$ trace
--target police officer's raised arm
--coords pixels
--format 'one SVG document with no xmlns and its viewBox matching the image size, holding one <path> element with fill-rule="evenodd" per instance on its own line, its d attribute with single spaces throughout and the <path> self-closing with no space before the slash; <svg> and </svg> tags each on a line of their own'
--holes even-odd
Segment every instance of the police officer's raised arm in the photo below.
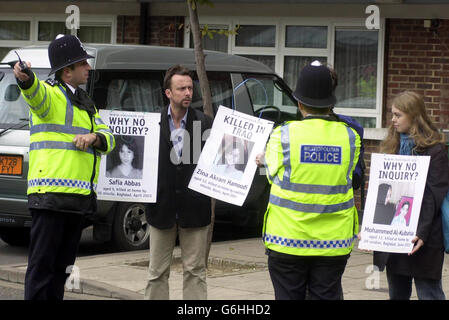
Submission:
<svg viewBox="0 0 449 320">
<path fill-rule="evenodd" d="M 51 106 L 51 102 L 55 93 L 47 89 L 48 84 L 43 81 L 40 81 L 31 69 L 31 63 L 25 62 L 28 67 L 25 72 L 21 67 L 19 61 L 14 67 L 14 75 L 16 76 L 17 82 L 21 90 L 23 98 L 28 105 L 31 113 L 42 119 L 51 119 L 54 115 Z"/>
<path fill-rule="evenodd" d="M 34 80 L 34 75 L 31 71 L 31 63 L 29 62 L 23 62 L 27 64 L 28 68 L 28 72 L 22 72 L 22 70 L 19 62 L 17 62 L 14 67 L 13 71 L 15 76 L 19 81 L 18 82 L 19 86 L 23 89 L 27 89 L 32 86 L 32 81 L 30 80 Z"/>
</svg>

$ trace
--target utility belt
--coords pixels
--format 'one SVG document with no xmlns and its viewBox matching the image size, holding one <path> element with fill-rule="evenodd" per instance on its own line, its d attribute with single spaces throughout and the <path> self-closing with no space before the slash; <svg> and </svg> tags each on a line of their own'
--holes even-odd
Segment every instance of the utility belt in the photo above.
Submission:
<svg viewBox="0 0 449 320">
<path fill-rule="evenodd" d="M 287 254 L 279 252 L 266 248 L 265 250 L 265 254 L 270 257 L 277 259 L 293 261 L 295 261 L 302 260 L 300 261 L 308 260 L 312 260 L 318 258 L 322 259 L 339 261 L 342 260 L 347 260 L 350 256 L 350 254 L 341 255 L 337 256 L 303 256 Z"/>
</svg>

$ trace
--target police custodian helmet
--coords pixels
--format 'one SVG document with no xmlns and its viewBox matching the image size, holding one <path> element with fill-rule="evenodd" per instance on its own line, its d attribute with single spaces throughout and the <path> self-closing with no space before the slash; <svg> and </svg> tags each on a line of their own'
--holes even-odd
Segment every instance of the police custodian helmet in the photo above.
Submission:
<svg viewBox="0 0 449 320">
<path fill-rule="evenodd" d="M 326 66 L 322 65 L 317 61 L 314 61 L 313 63 L 304 67 L 301 71 L 298 78 L 296 90 L 293 95 L 297 101 L 307 106 L 317 108 L 326 108 L 334 106 L 336 103 L 336 99 L 333 91 L 331 71 Z"/>
<path fill-rule="evenodd" d="M 59 35 L 49 44 L 48 51 L 49 59 L 51 67 L 50 75 L 63 68 L 86 59 L 95 57 L 88 55 L 81 42 L 76 36 L 72 35 Z"/>
</svg>

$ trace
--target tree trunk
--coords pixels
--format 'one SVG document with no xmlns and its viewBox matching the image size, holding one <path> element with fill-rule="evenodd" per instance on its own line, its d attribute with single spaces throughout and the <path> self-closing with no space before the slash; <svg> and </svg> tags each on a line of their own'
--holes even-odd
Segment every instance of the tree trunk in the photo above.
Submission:
<svg viewBox="0 0 449 320">
<path fill-rule="evenodd" d="M 214 117 L 212 105 L 210 88 L 205 66 L 205 58 L 201 38 L 199 21 L 197 9 L 199 4 L 194 0 L 191 3 L 187 0 L 187 5 L 189 10 L 190 22 L 190 26 L 193 37 L 195 52 L 196 69 L 201 89 L 204 113 L 212 118 Z M 211 198 L 211 224 L 208 233 L 206 257 L 206 268 L 208 264 L 208 260 L 212 239 L 215 217 L 215 199 Z M 195 3 L 193 8 L 192 6 L 194 1 Z"/>
<path fill-rule="evenodd" d="M 191 5 L 188 5 L 189 9 L 190 21 L 190 25 L 194 43 L 195 53 L 196 69 L 201 89 L 202 96 L 203 102 L 203 109 L 205 114 L 213 118 L 213 113 L 211 99 L 211 93 L 209 83 L 207 76 L 205 65 L 205 57 L 202 44 L 200 30 L 197 8 L 193 9 Z"/>
</svg>

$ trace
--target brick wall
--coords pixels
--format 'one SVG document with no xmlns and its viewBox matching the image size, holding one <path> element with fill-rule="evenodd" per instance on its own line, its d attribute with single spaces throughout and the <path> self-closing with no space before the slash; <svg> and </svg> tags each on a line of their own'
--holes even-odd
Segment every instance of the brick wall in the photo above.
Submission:
<svg viewBox="0 0 449 320">
<path fill-rule="evenodd" d="M 184 22 L 182 17 L 155 17 L 153 16 L 148 18 L 148 27 L 149 33 L 144 44 L 176 47 L 182 47 L 184 34 L 183 28 L 179 29 L 180 23 Z M 117 44 L 139 44 L 140 34 L 140 16 L 118 16 L 117 23 Z"/>
<path fill-rule="evenodd" d="M 140 20 L 140 16 L 118 16 L 117 21 L 117 37 L 116 42 L 119 44 L 139 44 L 140 27 L 139 29 Z"/>
<path fill-rule="evenodd" d="M 167 46 L 176 47 L 182 47 L 184 39 L 184 28 L 179 29 L 180 23 L 183 23 L 184 19 L 180 17 L 150 17 L 150 28 L 151 32 L 150 37 L 148 44 L 155 45 Z"/>
<path fill-rule="evenodd" d="M 378 140 L 364 140 L 364 158 L 366 167 L 365 174 L 365 200 L 366 202 L 366 198 L 368 189 L 368 185 L 370 169 L 370 164 L 371 154 L 379 152 L 380 141 Z M 361 207 L 361 194 L 360 189 L 354 191 L 355 200 L 355 204 L 358 210 L 360 211 Z"/>
<path fill-rule="evenodd" d="M 384 111 L 383 126 L 387 126 L 391 122 L 390 102 L 395 95 L 404 90 L 413 90 L 423 95 L 429 114 L 440 129 L 449 129 L 449 20 L 440 20 L 440 26 L 436 30 L 437 34 L 425 28 L 423 19 L 388 19 L 387 23 L 385 43 L 386 47 L 385 58 L 385 101 L 384 108 L 388 108 Z"/>
<path fill-rule="evenodd" d="M 413 90 L 423 95 L 429 114 L 439 129 L 449 129 L 449 20 L 441 20 L 436 34 L 431 30 L 424 28 L 424 19 L 388 19 L 386 23 L 384 80 L 384 100 L 382 126 L 387 128 L 391 122 L 391 100 L 399 93 L 405 90 Z M 365 148 L 364 160 L 367 168 L 365 172 L 366 186 L 366 196 L 368 185 L 371 153 L 379 151 L 380 141 L 372 140 L 364 140 Z M 355 191 L 357 208 L 360 208 L 360 191 Z"/>
</svg>

